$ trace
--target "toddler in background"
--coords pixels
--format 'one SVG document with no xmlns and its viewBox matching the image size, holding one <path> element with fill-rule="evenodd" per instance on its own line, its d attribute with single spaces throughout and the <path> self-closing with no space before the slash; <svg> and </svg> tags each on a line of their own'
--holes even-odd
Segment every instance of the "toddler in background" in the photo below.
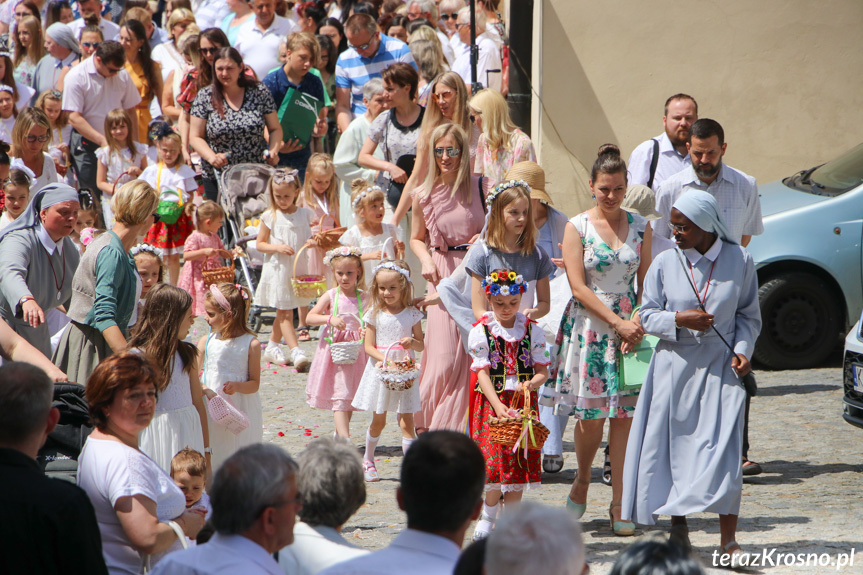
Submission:
<svg viewBox="0 0 863 575">
<path fill-rule="evenodd" d="M 86 246 L 82 241 L 81 233 L 83 229 L 91 228 L 95 228 L 98 217 L 96 208 L 92 193 L 88 189 L 84 188 L 79 191 L 79 201 L 78 218 L 74 227 L 74 230 L 70 236 L 81 254 Z M 94 239 L 94 236 L 89 239 Z"/>
<path fill-rule="evenodd" d="M 200 509 L 204 511 L 205 516 L 208 520 L 212 512 L 209 497 L 205 491 L 205 482 L 207 470 L 206 460 L 203 454 L 193 449 L 186 447 L 176 454 L 171 461 L 170 476 L 183 492 L 185 497 L 187 509 Z M 192 540 L 188 540 L 192 546 L 196 543 Z"/>
<path fill-rule="evenodd" d="M 201 316 L 205 314 L 204 300 L 205 296 L 205 287 L 203 277 L 203 271 L 205 264 L 208 268 L 221 266 L 221 258 L 229 259 L 233 257 L 232 253 L 224 248 L 223 244 L 217 233 L 221 226 L 224 218 L 224 211 L 215 201 L 205 200 L 201 205 L 196 207 L 192 204 L 187 204 L 196 228 L 185 241 L 183 250 L 184 258 L 184 264 L 179 277 L 178 286 L 188 292 L 194 300 L 193 308 L 196 316 Z"/>
</svg>

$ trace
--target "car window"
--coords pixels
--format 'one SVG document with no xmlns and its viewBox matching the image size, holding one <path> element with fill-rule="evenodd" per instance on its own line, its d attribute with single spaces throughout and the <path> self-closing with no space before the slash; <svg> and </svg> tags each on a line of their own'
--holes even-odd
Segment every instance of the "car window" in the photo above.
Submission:
<svg viewBox="0 0 863 575">
<path fill-rule="evenodd" d="M 863 143 L 837 158 L 815 169 L 808 178 L 814 187 L 822 193 L 828 193 L 832 195 L 838 195 L 850 190 L 863 183 Z"/>
</svg>

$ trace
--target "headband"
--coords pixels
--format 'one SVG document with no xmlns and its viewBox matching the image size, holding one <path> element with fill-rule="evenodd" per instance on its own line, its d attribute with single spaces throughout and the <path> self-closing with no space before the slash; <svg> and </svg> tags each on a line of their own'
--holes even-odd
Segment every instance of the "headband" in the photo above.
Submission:
<svg viewBox="0 0 863 575">
<path fill-rule="evenodd" d="M 0 84 L 0 91 L 4 91 L 6 92 L 13 93 L 14 95 L 14 91 L 12 87 L 5 84 Z"/>
<path fill-rule="evenodd" d="M 487 206 L 491 206 L 493 202 L 499 194 L 508 189 L 516 187 L 521 187 L 527 189 L 529 194 L 531 189 L 529 185 L 524 180 L 510 180 L 494 187 L 487 197 L 486 202 Z"/>
<path fill-rule="evenodd" d="M 509 271 L 508 274 L 493 272 L 482 281 L 482 287 L 487 295 L 495 296 L 500 295 L 506 296 L 526 293 L 527 283 L 522 276 L 513 271 Z M 502 283 L 507 281 L 512 282 L 512 284 Z"/>
<path fill-rule="evenodd" d="M 355 210 L 359 205 L 363 199 L 375 191 L 379 191 L 384 192 L 379 186 L 372 186 L 366 191 L 360 193 L 357 197 L 352 203 L 352 208 Z"/>
<path fill-rule="evenodd" d="M 376 266 L 373 270 L 372 276 L 375 276 L 380 270 L 385 269 L 398 272 L 406 278 L 410 283 L 410 272 L 390 261 L 385 261 Z"/>
<path fill-rule="evenodd" d="M 130 249 L 129 252 L 132 257 L 134 257 L 142 253 L 149 253 L 157 257 L 161 261 L 163 258 L 163 253 L 161 249 L 146 243 L 140 243 Z"/>
<path fill-rule="evenodd" d="M 11 59 L 12 58 L 12 54 L 10 52 L 6 51 L 0 51 L 0 57 L 6 57 Z"/>
<path fill-rule="evenodd" d="M 334 258 L 339 257 L 348 257 L 353 256 L 358 257 L 362 257 L 362 252 L 359 247 L 351 246 L 341 246 L 328 251 L 323 258 L 323 263 L 329 266 Z"/>
<path fill-rule="evenodd" d="M 216 284 L 211 284 L 209 290 L 211 294 L 219 306 L 225 311 L 231 311 L 231 306 L 227 299 L 222 292 L 221 292 Z"/>
</svg>

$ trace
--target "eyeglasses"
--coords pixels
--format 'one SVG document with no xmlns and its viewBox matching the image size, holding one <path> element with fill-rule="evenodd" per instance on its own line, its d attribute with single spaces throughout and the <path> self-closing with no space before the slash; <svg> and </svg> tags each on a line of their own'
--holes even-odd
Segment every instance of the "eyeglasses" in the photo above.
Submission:
<svg viewBox="0 0 863 575">
<path fill-rule="evenodd" d="M 669 228 L 674 234 L 685 233 L 687 229 L 688 228 L 684 225 L 677 225 L 673 224 L 669 221 L 667 224 Z"/>
<path fill-rule="evenodd" d="M 482 112 L 471 110 L 469 116 L 470 122 L 474 123 L 477 118 L 482 116 Z"/>
<path fill-rule="evenodd" d="M 49 137 L 46 133 L 45 135 L 39 136 L 31 136 L 29 135 L 25 137 L 25 140 L 29 143 L 34 143 L 39 142 L 43 143 L 49 141 Z"/>
<path fill-rule="evenodd" d="M 117 74 L 125 68 L 116 68 L 116 69 L 106 65 L 106 67 L 108 71 L 111 75 L 113 75 Z"/>
<path fill-rule="evenodd" d="M 448 14 L 446 13 L 442 13 L 441 12 L 440 17 L 443 21 L 447 21 L 451 18 L 454 20 L 458 19 L 457 18 L 457 13 L 452 13 Z"/>
<path fill-rule="evenodd" d="M 100 44 L 100 42 L 82 42 L 82 46 L 89 49 L 97 49 Z"/>
<path fill-rule="evenodd" d="M 443 157 L 445 151 L 449 157 L 458 157 L 461 153 L 461 149 L 456 147 L 435 147 L 434 150 L 434 155 L 439 158 Z"/>
<path fill-rule="evenodd" d="M 360 51 L 364 51 L 368 49 L 372 44 L 375 38 L 374 35 L 367 43 L 360 45 L 354 45 L 349 42 L 348 44 L 350 48 L 352 48 L 355 50 Z"/>
<path fill-rule="evenodd" d="M 152 215 L 154 222 L 154 224 L 159 222 L 161 218 L 160 214 L 156 213 L 153 213 Z"/>
<path fill-rule="evenodd" d="M 289 171 L 282 169 L 277 169 L 273 175 L 273 182 L 276 184 L 281 184 L 289 180 L 294 181 L 298 181 L 298 170 L 296 169 Z"/>
<path fill-rule="evenodd" d="M 456 23 L 455 26 L 458 31 L 462 27 L 470 25 L 467 23 Z"/>
<path fill-rule="evenodd" d="M 219 49 L 218 47 L 214 47 L 212 48 L 200 48 L 199 50 L 201 54 L 206 55 L 211 54 L 215 54 Z"/>
</svg>

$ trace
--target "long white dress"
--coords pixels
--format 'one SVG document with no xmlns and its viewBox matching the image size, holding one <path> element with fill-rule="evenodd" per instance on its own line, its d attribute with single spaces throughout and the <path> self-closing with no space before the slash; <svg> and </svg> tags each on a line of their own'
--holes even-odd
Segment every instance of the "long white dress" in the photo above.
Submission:
<svg viewBox="0 0 863 575">
<path fill-rule="evenodd" d="M 377 378 L 376 360 L 369 358 L 352 405 L 359 410 L 372 410 L 376 413 L 394 412 L 399 413 L 413 413 L 422 409 L 418 381 L 409 389 L 402 391 L 391 391 Z M 364 322 L 375 327 L 376 346 L 383 354 L 388 346 L 402 338 L 411 335 L 413 327 L 422 320 L 423 314 L 413 307 L 408 307 L 394 316 L 382 310 L 375 315 L 370 311 L 364 315 Z M 395 357 L 391 355 L 391 359 L 402 359 Z M 395 347 L 391 354 L 396 352 Z M 397 351 L 404 355 L 402 350 Z"/>
<path fill-rule="evenodd" d="M 301 306 L 307 306 L 311 300 L 295 296 L 292 286 L 294 256 L 272 253 L 266 254 L 261 273 L 261 279 L 255 293 L 255 304 L 280 310 L 288 310 Z M 262 223 L 270 229 L 269 244 L 282 244 L 290 246 L 297 252 L 312 235 L 311 226 L 315 218 L 314 211 L 299 206 L 296 211 L 290 214 L 279 210 L 267 210 L 261 216 Z M 297 275 L 306 275 L 307 271 L 302 269 L 304 260 L 300 260 L 297 271 Z"/>
<path fill-rule="evenodd" d="M 352 226 L 339 238 L 339 242 L 343 245 L 358 247 L 363 254 L 383 250 L 385 241 L 391 238 L 394 240 L 386 243 L 387 258 L 392 258 L 395 254 L 394 241 L 403 241 L 403 232 L 401 228 L 387 223 L 382 223 L 382 233 L 374 236 L 363 236 L 358 226 Z M 372 282 L 372 271 L 376 265 L 380 264 L 380 260 L 367 260 L 363 262 L 364 270 L 364 280 L 366 285 L 370 286 Z"/>
<path fill-rule="evenodd" d="M 141 434 L 139 438 L 140 450 L 152 458 L 163 469 L 170 472 L 171 458 L 187 446 L 204 454 L 204 441 L 200 417 L 192 402 L 189 374 L 183 371 L 183 364 L 178 352 L 175 356 L 172 377 L 167 388 L 158 395 L 155 415 L 149 426 Z"/>
<path fill-rule="evenodd" d="M 207 340 L 203 383 L 210 389 L 221 395 L 246 414 L 249 420 L 249 427 L 237 435 L 211 419 L 208 420 L 210 443 L 212 450 L 211 461 L 213 473 L 217 470 L 225 460 L 242 447 L 263 441 L 263 424 L 261 399 L 258 393 L 247 394 L 237 393 L 229 395 L 223 393 L 224 383 L 231 381 L 249 381 L 248 357 L 250 344 L 254 336 L 246 333 L 240 337 L 224 340 L 216 334 L 212 334 Z"/>
</svg>

